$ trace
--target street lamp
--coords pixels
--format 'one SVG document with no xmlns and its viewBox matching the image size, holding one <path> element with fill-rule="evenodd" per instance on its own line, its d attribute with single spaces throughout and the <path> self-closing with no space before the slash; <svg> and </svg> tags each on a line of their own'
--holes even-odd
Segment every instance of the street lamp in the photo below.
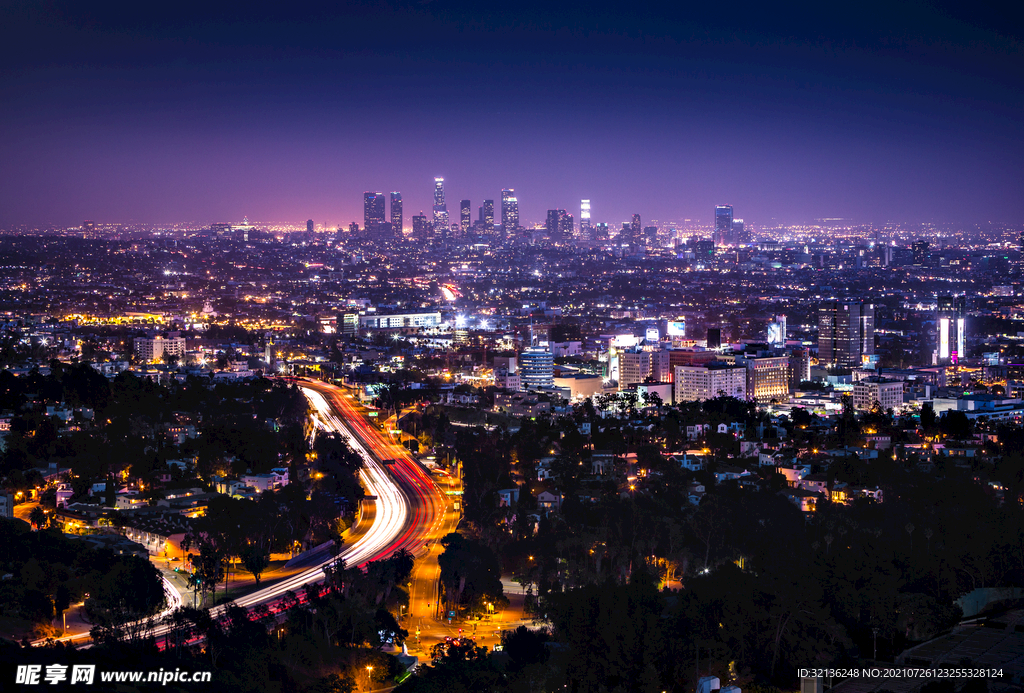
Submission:
<svg viewBox="0 0 1024 693">
<path fill-rule="evenodd" d="M 371 677 L 373 666 L 371 665 L 366 665 L 367 675 L 367 691 L 371 690 L 372 687 L 371 682 Z"/>
</svg>

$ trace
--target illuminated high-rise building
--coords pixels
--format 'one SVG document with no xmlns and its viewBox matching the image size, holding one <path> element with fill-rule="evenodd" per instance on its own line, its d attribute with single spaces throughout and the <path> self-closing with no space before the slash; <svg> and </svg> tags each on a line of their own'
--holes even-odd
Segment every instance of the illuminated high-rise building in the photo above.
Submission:
<svg viewBox="0 0 1024 693">
<path fill-rule="evenodd" d="M 822 304 L 818 311 L 818 359 L 821 364 L 843 368 L 859 368 L 862 364 L 864 356 L 874 355 L 875 313 L 873 303 L 829 301 Z"/>
<path fill-rule="evenodd" d="M 444 177 L 434 177 L 435 184 L 434 195 L 434 206 L 445 206 Z"/>
<path fill-rule="evenodd" d="M 449 228 L 449 217 L 447 208 L 445 202 L 444 181 L 444 177 L 435 177 L 434 201 L 433 212 L 433 222 L 435 234 L 440 237 L 447 236 Z"/>
<path fill-rule="evenodd" d="M 632 244 L 640 244 L 642 241 L 642 227 L 640 214 L 633 214 L 629 229 L 629 242 Z"/>
<path fill-rule="evenodd" d="M 494 200 L 484 200 L 482 205 L 479 209 L 479 221 L 483 224 L 485 232 L 493 232 L 494 228 Z"/>
<path fill-rule="evenodd" d="M 419 215 L 412 216 L 412 237 L 417 240 L 429 240 L 433 235 L 433 222 L 421 211 Z"/>
<path fill-rule="evenodd" d="M 591 228 L 591 203 L 589 199 L 583 199 L 581 203 L 580 222 L 581 230 Z"/>
<path fill-rule="evenodd" d="M 955 364 L 965 356 L 966 345 L 965 332 L 966 301 L 964 296 L 940 296 L 937 300 L 936 327 L 936 348 L 934 352 L 933 362 L 937 365 Z"/>
<path fill-rule="evenodd" d="M 746 235 L 743 219 L 733 219 L 731 227 L 732 243 L 737 245 L 746 244 L 749 240 Z"/>
<path fill-rule="evenodd" d="M 519 216 L 518 203 L 514 189 L 502 189 L 502 220 L 503 232 L 506 237 L 511 237 L 515 234 L 519 227 Z"/>
<path fill-rule="evenodd" d="M 464 234 L 468 233 L 471 225 L 471 200 L 462 200 L 460 203 L 460 225 L 461 233 Z"/>
<path fill-rule="evenodd" d="M 722 246 L 729 242 L 732 234 L 733 226 L 733 207 L 729 205 L 717 205 L 715 211 L 715 225 L 714 242 L 716 246 Z"/>
<path fill-rule="evenodd" d="M 313 233 L 314 231 L 314 222 L 312 219 L 308 220 L 307 221 L 306 227 L 307 233 Z"/>
<path fill-rule="evenodd" d="M 532 346 L 524 349 L 519 355 L 518 363 L 522 386 L 524 390 L 539 388 L 549 388 L 554 386 L 553 373 L 553 354 L 547 346 Z"/>
<path fill-rule="evenodd" d="M 390 211 L 392 232 L 396 238 L 401 238 L 403 234 L 403 207 L 402 196 L 400 192 L 390 192 Z"/>
<path fill-rule="evenodd" d="M 549 236 L 553 241 L 562 241 L 571 238 L 574 224 L 572 216 L 567 213 L 565 209 L 547 210 L 546 228 Z"/>
<path fill-rule="evenodd" d="M 912 252 L 913 264 L 916 266 L 922 266 L 929 263 L 930 255 L 929 251 L 930 243 L 922 240 L 912 243 Z"/>
<path fill-rule="evenodd" d="M 380 232 L 381 228 L 385 222 L 385 198 L 383 192 L 364 192 L 364 229 L 367 235 L 371 236 Z"/>
</svg>

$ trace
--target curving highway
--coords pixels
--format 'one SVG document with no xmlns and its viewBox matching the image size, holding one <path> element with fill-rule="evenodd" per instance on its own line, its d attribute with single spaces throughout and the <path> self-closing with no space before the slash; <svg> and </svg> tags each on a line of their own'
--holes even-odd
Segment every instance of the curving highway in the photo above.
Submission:
<svg viewBox="0 0 1024 693">
<path fill-rule="evenodd" d="M 385 558 L 399 548 L 419 555 L 429 540 L 436 539 L 444 527 L 446 504 L 444 495 L 433 481 L 401 446 L 395 445 L 369 424 L 347 399 L 341 388 L 314 381 L 297 382 L 310 402 L 318 428 L 340 433 L 363 459 L 364 465 L 359 474 L 366 494 L 376 498 L 374 519 L 370 528 L 351 545 L 344 547 L 340 555 L 346 565 L 362 567 L 368 562 Z M 296 592 L 308 584 L 324 580 L 323 567 L 335 559 L 327 555 L 323 561 L 307 570 L 234 600 L 234 604 L 248 608 L 262 604 L 272 607 L 288 592 Z M 151 619 L 156 623 L 181 605 L 181 596 L 164 577 L 168 608 Z M 170 632 L 170 626 L 158 622 L 149 632 L 158 639 Z M 88 640 L 89 632 L 58 638 L 62 641 Z M 211 613 L 215 618 L 224 612 L 224 606 L 211 608 Z"/>
</svg>

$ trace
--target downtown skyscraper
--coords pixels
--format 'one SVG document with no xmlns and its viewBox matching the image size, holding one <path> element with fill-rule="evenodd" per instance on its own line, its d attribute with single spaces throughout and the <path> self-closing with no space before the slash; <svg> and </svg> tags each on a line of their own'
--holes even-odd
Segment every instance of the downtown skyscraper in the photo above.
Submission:
<svg viewBox="0 0 1024 693">
<path fill-rule="evenodd" d="M 818 361 L 824 365 L 842 368 L 860 368 L 863 362 L 863 357 L 874 355 L 875 319 L 874 305 L 870 303 L 838 301 L 827 301 L 820 306 L 818 312 Z"/>
<path fill-rule="evenodd" d="M 730 205 L 717 205 L 715 211 L 715 221 L 714 242 L 715 246 L 723 246 L 731 240 L 733 229 L 733 207 Z"/>
<path fill-rule="evenodd" d="M 397 238 L 401 238 L 403 234 L 403 207 L 402 196 L 400 192 L 390 192 L 390 215 L 393 235 Z"/>
<path fill-rule="evenodd" d="M 483 230 L 487 233 L 492 233 L 494 230 L 494 200 L 484 200 L 482 205 L 479 209 L 479 221 L 483 226 Z"/>
<path fill-rule="evenodd" d="M 439 237 L 444 237 L 448 235 L 449 229 L 449 217 L 447 207 L 445 202 L 444 177 L 435 177 L 433 216 L 433 222 L 435 234 Z"/>
<path fill-rule="evenodd" d="M 364 229 L 366 234 L 370 236 L 380 233 L 382 226 L 386 223 L 385 210 L 385 195 L 381 192 L 364 192 Z"/>
<path fill-rule="evenodd" d="M 519 227 L 519 216 L 518 201 L 515 195 L 514 189 L 502 189 L 502 222 L 503 232 L 506 238 L 510 238 L 515 234 Z"/>
<path fill-rule="evenodd" d="M 471 214 L 471 201 L 463 199 L 460 203 L 460 230 L 463 235 L 467 234 L 469 231 L 472 223 Z"/>
<path fill-rule="evenodd" d="M 563 209 L 547 210 L 546 228 L 548 235 L 553 241 L 564 241 L 572 238 L 574 224 L 573 217 Z"/>
</svg>

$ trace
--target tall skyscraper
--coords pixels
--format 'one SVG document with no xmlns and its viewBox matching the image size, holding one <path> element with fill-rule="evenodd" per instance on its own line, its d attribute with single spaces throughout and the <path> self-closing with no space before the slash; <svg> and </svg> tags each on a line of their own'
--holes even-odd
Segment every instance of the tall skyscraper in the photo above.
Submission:
<svg viewBox="0 0 1024 693">
<path fill-rule="evenodd" d="M 462 200 L 460 203 L 460 227 L 462 235 L 467 234 L 471 226 L 471 204 L 470 200 Z"/>
<path fill-rule="evenodd" d="M 485 231 L 489 232 L 493 232 L 494 228 L 494 199 L 490 200 L 484 200 L 481 208 L 480 209 L 480 221 L 483 223 Z"/>
<path fill-rule="evenodd" d="M 419 215 L 413 215 L 412 220 L 413 229 L 412 236 L 417 240 L 429 240 L 433 235 L 433 222 L 421 211 Z"/>
<path fill-rule="evenodd" d="M 385 221 L 385 198 L 383 192 L 364 192 L 364 230 L 369 237 L 379 233 Z"/>
<path fill-rule="evenodd" d="M 724 245 L 729 241 L 732 234 L 733 220 L 733 207 L 729 205 L 717 205 L 715 211 L 715 228 L 714 241 L 716 246 L 720 246 Z"/>
<path fill-rule="evenodd" d="M 547 210 L 546 228 L 549 236 L 553 241 L 563 241 L 571 238 L 573 230 L 573 218 L 564 209 Z"/>
<path fill-rule="evenodd" d="M 642 227 L 640 214 L 633 214 L 629 229 L 629 244 L 638 244 L 642 243 Z"/>
<path fill-rule="evenodd" d="M 818 312 L 818 359 L 823 364 L 845 368 L 857 368 L 862 365 L 863 357 L 874 355 L 875 313 L 873 303 L 829 301 L 822 304 Z"/>
<path fill-rule="evenodd" d="M 503 232 L 507 239 L 514 236 L 519 227 L 519 216 L 518 203 L 514 189 L 502 189 L 502 220 Z"/>
<path fill-rule="evenodd" d="M 444 181 L 444 177 L 435 177 L 434 201 L 433 212 L 433 223 L 435 235 L 439 237 L 447 237 L 449 229 L 449 216 L 445 201 Z"/>
<path fill-rule="evenodd" d="M 313 233 L 314 231 L 314 222 L 312 219 L 308 220 L 307 221 L 306 227 L 307 233 Z"/>
<path fill-rule="evenodd" d="M 732 243 L 738 245 L 747 243 L 748 239 L 746 235 L 743 219 L 733 219 L 731 227 Z"/>
<path fill-rule="evenodd" d="M 588 236 L 591 226 L 591 204 L 589 199 L 581 200 L 580 227 L 581 233 Z"/>
<path fill-rule="evenodd" d="M 965 331 L 966 302 L 964 296 L 941 296 L 937 298 L 936 332 L 936 348 L 934 352 L 933 361 L 936 365 L 955 364 L 964 357 L 966 348 Z"/>
<path fill-rule="evenodd" d="M 401 192 L 390 192 L 390 214 L 391 218 L 392 232 L 397 239 L 403 237 L 403 204 Z"/>
<path fill-rule="evenodd" d="M 434 207 L 443 207 L 446 205 L 445 200 L 444 181 L 444 177 L 435 177 L 434 202 Z"/>
</svg>

